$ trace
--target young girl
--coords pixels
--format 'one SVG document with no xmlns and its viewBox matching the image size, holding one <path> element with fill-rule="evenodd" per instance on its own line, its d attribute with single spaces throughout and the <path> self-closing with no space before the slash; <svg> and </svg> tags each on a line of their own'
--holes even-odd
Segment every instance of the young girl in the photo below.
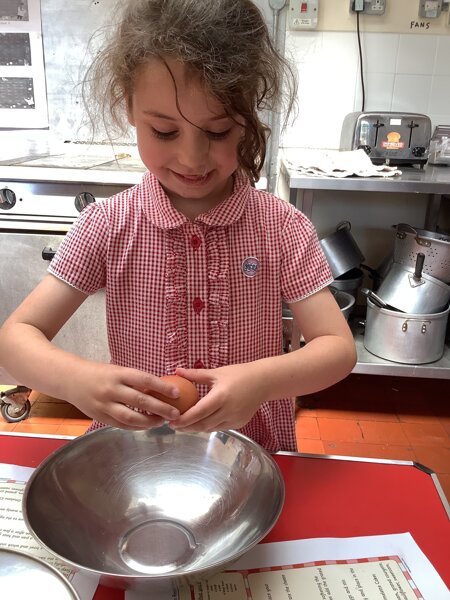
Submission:
<svg viewBox="0 0 450 600">
<path fill-rule="evenodd" d="M 109 45 L 99 55 L 88 77 L 106 84 L 100 91 L 104 113 L 108 105 L 117 124 L 122 111 L 135 130 L 140 155 L 148 170 L 140 184 L 105 201 L 94 203 L 85 208 L 64 240 L 49 267 L 49 274 L 4 324 L 0 334 L 0 361 L 22 384 L 69 402 L 94 419 L 93 428 L 107 424 L 128 429 L 146 429 L 168 421 L 176 429 L 203 431 L 238 429 L 269 450 L 296 451 L 293 397 L 318 391 L 344 378 L 355 365 L 355 347 L 349 328 L 327 286 L 333 280 L 312 224 L 290 204 L 253 187 L 263 165 L 266 145 L 266 128 L 260 120 L 260 110 L 279 106 L 282 75 L 290 76 L 284 60 L 274 50 L 260 11 L 248 0 L 131 0 Z M 52 338 L 88 296 L 105 287 L 111 364 L 89 361 L 63 351 L 51 343 Z M 201 400 L 184 414 L 152 396 L 152 391 L 177 397 L 176 387 L 160 381 L 159 376 L 176 373 L 189 379 L 199 386 Z M 300 350 L 282 354 L 282 300 L 288 304 L 306 342 Z"/>
</svg>

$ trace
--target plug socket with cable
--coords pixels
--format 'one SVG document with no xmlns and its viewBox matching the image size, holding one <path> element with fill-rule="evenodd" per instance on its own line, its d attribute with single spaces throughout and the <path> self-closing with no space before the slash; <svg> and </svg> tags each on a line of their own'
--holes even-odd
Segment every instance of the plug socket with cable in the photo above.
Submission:
<svg viewBox="0 0 450 600">
<path fill-rule="evenodd" d="M 351 0 L 350 3 L 350 10 L 353 12 L 363 12 L 364 10 L 364 0 Z"/>
</svg>

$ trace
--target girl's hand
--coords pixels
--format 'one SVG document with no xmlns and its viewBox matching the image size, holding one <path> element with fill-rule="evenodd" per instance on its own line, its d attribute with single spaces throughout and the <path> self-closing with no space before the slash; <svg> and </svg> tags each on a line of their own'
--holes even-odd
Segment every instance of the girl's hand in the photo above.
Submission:
<svg viewBox="0 0 450 600">
<path fill-rule="evenodd" d="M 81 365 L 77 365 L 70 391 L 66 399 L 80 409 L 84 414 L 105 424 L 125 429 L 146 429 L 162 425 L 166 421 L 177 419 L 180 415 L 179 411 L 168 404 L 155 398 L 151 394 L 152 390 L 175 398 L 179 396 L 178 390 L 174 385 L 166 383 L 156 376 L 134 369 L 109 364 L 86 361 L 82 361 Z"/>
<path fill-rule="evenodd" d="M 177 369 L 175 373 L 198 384 L 204 384 L 212 389 L 193 407 L 177 419 L 169 423 L 172 428 L 181 430 L 210 432 L 220 430 L 236 429 L 242 427 L 251 419 L 262 403 L 267 400 L 264 382 L 264 375 L 256 365 L 247 363 L 222 367 L 215 369 Z"/>
</svg>

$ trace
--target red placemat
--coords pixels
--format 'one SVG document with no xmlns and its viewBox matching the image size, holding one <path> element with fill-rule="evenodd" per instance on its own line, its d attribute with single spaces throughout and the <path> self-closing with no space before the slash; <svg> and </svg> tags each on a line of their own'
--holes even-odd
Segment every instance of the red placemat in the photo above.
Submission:
<svg viewBox="0 0 450 600">
<path fill-rule="evenodd" d="M 286 498 L 282 513 L 274 528 L 261 543 L 309 538 L 366 536 L 410 532 L 416 542 L 432 563 L 448 587 L 450 586 L 450 521 L 431 475 L 413 465 L 387 461 L 380 462 L 291 454 L 278 454 L 273 456 L 282 471 L 286 486 Z M 69 441 L 64 439 L 7 435 L 0 435 L 0 462 L 35 467 L 53 451 Z M 123 600 L 123 591 L 99 587 L 94 600 Z"/>
</svg>

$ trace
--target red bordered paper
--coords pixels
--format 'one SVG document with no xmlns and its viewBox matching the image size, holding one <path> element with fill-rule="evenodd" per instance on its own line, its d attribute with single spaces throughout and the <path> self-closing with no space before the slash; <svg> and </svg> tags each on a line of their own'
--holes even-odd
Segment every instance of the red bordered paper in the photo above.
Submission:
<svg viewBox="0 0 450 600">
<path fill-rule="evenodd" d="M 260 600 L 423 600 L 423 597 L 413 580 L 404 562 L 397 555 L 359 559 L 330 561 L 322 561 L 237 571 L 230 570 L 188 588 L 180 590 L 179 600 Z"/>
</svg>

